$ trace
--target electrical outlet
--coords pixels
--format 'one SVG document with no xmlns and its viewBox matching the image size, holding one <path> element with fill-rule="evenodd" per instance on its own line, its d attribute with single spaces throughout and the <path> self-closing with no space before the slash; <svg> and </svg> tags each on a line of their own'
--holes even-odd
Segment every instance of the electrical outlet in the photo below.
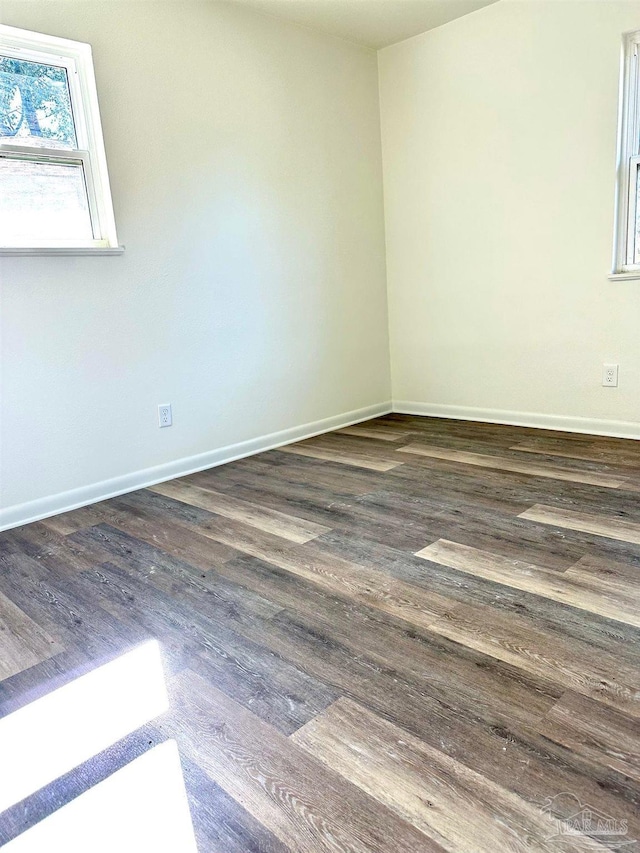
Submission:
<svg viewBox="0 0 640 853">
<path fill-rule="evenodd" d="M 158 407 L 158 411 L 159 427 L 170 427 L 172 424 L 172 413 L 171 404 L 159 404 Z"/>
<path fill-rule="evenodd" d="M 603 367 L 602 382 L 602 386 L 607 387 L 618 387 L 618 379 L 619 365 L 615 364 L 604 364 Z"/>
</svg>

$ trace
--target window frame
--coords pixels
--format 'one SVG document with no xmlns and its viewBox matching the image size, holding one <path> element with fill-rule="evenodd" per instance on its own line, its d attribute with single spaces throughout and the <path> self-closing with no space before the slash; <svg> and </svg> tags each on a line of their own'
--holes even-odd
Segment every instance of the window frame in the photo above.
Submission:
<svg viewBox="0 0 640 853">
<path fill-rule="evenodd" d="M 123 250 L 118 241 L 98 101 L 91 46 L 88 44 L 7 26 L 0 24 L 0 55 L 61 67 L 66 69 L 76 138 L 77 149 L 36 147 L 0 140 L 0 157 L 11 159 L 24 159 L 39 162 L 80 163 L 83 168 L 93 235 L 93 240 L 53 241 L 35 241 L 22 245 L 0 245 L 0 254 L 120 254 Z"/>
<path fill-rule="evenodd" d="M 614 251 L 611 278 L 640 278 L 640 263 L 635 263 L 635 256 L 638 177 L 640 166 L 640 29 L 623 35 L 620 77 L 616 195 L 616 204 L 614 234 Z"/>
</svg>

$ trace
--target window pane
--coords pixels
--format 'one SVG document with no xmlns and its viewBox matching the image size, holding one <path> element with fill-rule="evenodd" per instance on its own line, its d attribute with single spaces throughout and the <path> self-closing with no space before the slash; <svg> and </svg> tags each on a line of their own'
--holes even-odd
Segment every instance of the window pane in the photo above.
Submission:
<svg viewBox="0 0 640 853">
<path fill-rule="evenodd" d="M 77 144 L 66 69 L 65 68 L 16 59 L 0 55 L 0 139 L 33 146 L 72 149 L 77 148 Z"/>
<path fill-rule="evenodd" d="M 635 181 L 636 187 L 635 224 L 634 235 L 634 264 L 640 264 L 640 168 L 636 168 L 636 177 Z"/>
<path fill-rule="evenodd" d="M 83 164 L 71 164 L 43 163 L 0 157 L 0 245 L 38 245 L 41 241 L 66 240 L 91 241 L 93 237 L 84 173 Z"/>
</svg>

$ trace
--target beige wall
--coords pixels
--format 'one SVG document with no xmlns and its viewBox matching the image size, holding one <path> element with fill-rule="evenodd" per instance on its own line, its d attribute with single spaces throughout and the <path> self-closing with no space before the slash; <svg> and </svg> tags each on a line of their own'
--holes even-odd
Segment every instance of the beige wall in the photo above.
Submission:
<svg viewBox="0 0 640 853">
<path fill-rule="evenodd" d="M 390 399 L 377 65 L 374 52 L 251 12 L 212 2 L 0 0 L 2 23 L 92 43 L 119 237 L 127 247 L 123 257 L 73 258 L 5 258 L 0 260 L 3 367 L 0 492 L 5 508 L 26 502 L 21 517 L 98 496 L 106 489 L 135 486 L 137 473 L 158 465 L 163 476 L 180 470 L 181 460 L 204 454 L 210 463 L 218 450 L 255 438 L 242 452 L 262 446 L 260 437 L 328 418 L 334 421 Z M 174 427 L 157 429 L 157 403 L 173 404 Z"/>
<path fill-rule="evenodd" d="M 503 0 L 489 7 L 379 53 L 393 394 L 400 409 L 615 431 L 640 436 L 640 282 L 611 283 L 606 279 L 611 264 L 619 57 L 622 32 L 640 27 L 640 3 L 609 0 Z M 600 385 L 602 362 L 620 363 L 620 388 L 607 390 Z"/>
<path fill-rule="evenodd" d="M 0 0 L 1 22 L 90 42 L 93 46 L 117 221 L 126 252 L 121 258 L 0 258 L 2 371 L 0 426 L 0 525 L 183 471 L 384 409 L 390 395 L 378 73 L 380 81 L 393 397 L 401 410 L 640 435 L 640 282 L 610 283 L 619 48 L 621 32 L 640 27 L 640 0 L 506 0 L 391 48 L 374 52 L 219 2 L 134 0 Z M 600 384 L 602 362 L 620 363 L 620 388 L 604 389 Z M 175 426 L 159 431 L 155 407 L 172 402 Z"/>
</svg>

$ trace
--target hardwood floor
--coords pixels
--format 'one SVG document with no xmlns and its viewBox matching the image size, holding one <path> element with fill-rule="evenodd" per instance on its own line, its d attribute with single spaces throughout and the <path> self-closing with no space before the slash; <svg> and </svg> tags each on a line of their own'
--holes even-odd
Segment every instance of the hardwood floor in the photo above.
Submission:
<svg viewBox="0 0 640 853">
<path fill-rule="evenodd" d="M 504 426 L 392 415 L 0 533 L 0 717 L 22 713 L 43 697 L 154 637 L 160 644 L 170 709 L 114 743 L 0 813 L 0 847 L 168 739 L 177 742 L 199 853 L 489 853 L 640 850 L 640 443 Z M 39 762 L 25 734 L 25 774 Z"/>
</svg>

